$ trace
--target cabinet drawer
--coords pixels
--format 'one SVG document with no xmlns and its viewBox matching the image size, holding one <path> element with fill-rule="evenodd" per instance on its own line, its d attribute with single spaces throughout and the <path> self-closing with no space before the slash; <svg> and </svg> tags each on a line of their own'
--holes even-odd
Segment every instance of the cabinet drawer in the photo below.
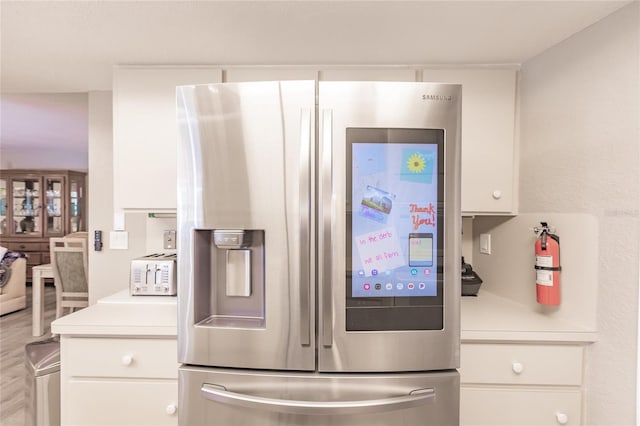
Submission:
<svg viewBox="0 0 640 426">
<path fill-rule="evenodd" d="M 512 389 L 478 388 L 461 386 L 460 415 L 460 424 L 477 426 L 486 425 L 494 426 L 503 425 L 513 426 L 528 425 L 534 426 L 581 425 L 581 404 L 582 396 L 580 391 L 574 390 Z"/>
<path fill-rule="evenodd" d="M 173 339 L 82 338 L 70 338 L 65 343 L 66 347 L 62 354 L 62 366 L 67 377 L 115 377 L 138 378 L 177 378 L 178 374 L 177 349 L 177 341 Z"/>
<path fill-rule="evenodd" d="M 582 385 L 583 348 L 579 346 L 559 345 L 502 344 L 461 344 L 461 383 L 512 384 L 555 385 Z"/>
<path fill-rule="evenodd" d="M 8 245 L 8 249 L 13 251 L 30 252 L 41 251 L 41 242 L 12 242 L 7 244 Z"/>
<path fill-rule="evenodd" d="M 114 380 L 72 379 L 63 385 L 65 396 L 62 401 L 62 424 L 75 425 L 96 425 L 113 426 L 128 425 L 135 426 L 150 425 L 157 426 L 178 424 L 178 384 L 177 380 Z"/>
</svg>

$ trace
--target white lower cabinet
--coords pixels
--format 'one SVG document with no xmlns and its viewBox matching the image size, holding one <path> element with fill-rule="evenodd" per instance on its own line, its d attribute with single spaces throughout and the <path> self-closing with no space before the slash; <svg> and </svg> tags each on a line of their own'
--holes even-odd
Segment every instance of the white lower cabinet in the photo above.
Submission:
<svg viewBox="0 0 640 426">
<path fill-rule="evenodd" d="M 461 413 L 460 417 L 462 425 L 533 425 L 537 426 L 554 425 L 583 425 L 583 367 L 584 347 L 578 344 L 470 343 L 462 343 L 461 348 Z"/>
<path fill-rule="evenodd" d="M 580 390 L 567 390 L 546 388 L 523 388 L 519 389 L 487 387 L 472 387 L 463 384 L 461 388 L 461 425 L 481 425 L 494 426 L 503 425 L 507 426 L 524 425 L 538 426 L 551 425 L 581 425 L 581 400 L 582 396 Z"/>
<path fill-rule="evenodd" d="M 102 425 L 106 426 L 123 425 L 139 426 L 146 425 L 178 425 L 177 407 L 178 393 L 178 380 L 146 379 L 131 380 L 117 379 L 73 378 L 67 385 L 67 395 L 72 405 L 63 418 L 63 424 L 70 425 Z"/>
<path fill-rule="evenodd" d="M 111 426 L 126 425 L 178 425 L 178 384 L 177 341 L 169 338 L 71 337 L 63 335 L 61 341 L 61 367 L 62 405 L 61 420 L 63 425 L 107 425 Z"/>
</svg>

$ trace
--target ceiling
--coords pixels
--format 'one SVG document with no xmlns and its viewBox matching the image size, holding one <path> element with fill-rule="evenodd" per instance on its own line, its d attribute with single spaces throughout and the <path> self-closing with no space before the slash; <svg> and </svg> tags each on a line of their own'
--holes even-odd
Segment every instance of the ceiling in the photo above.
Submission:
<svg viewBox="0 0 640 426">
<path fill-rule="evenodd" d="M 51 143 L 86 143 L 86 125 L 79 132 L 72 123 L 87 119 L 87 97 L 83 93 L 94 90 L 110 90 L 112 66 L 119 64 L 208 64 L 231 65 L 271 64 L 289 65 L 484 64 L 521 64 L 632 1 L 479 1 L 271 1 L 185 1 L 14 1 L 0 0 L 0 142 L 3 146 L 27 144 L 36 141 Z"/>
</svg>

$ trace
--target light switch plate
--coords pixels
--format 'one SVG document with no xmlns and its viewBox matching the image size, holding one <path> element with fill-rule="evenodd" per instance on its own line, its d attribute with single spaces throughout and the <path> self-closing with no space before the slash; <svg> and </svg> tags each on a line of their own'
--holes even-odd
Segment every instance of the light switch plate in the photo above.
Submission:
<svg viewBox="0 0 640 426">
<path fill-rule="evenodd" d="M 128 231 L 111 231 L 109 238 L 109 245 L 110 249 L 117 249 L 124 250 L 128 249 Z"/>
<path fill-rule="evenodd" d="M 491 234 L 480 234 L 479 245 L 480 243 L 480 253 L 490 255 L 491 253 Z"/>
</svg>

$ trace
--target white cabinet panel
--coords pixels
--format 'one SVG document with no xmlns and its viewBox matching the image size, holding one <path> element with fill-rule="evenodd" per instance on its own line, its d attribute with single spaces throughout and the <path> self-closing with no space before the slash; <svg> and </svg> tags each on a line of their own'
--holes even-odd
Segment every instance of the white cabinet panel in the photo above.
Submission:
<svg viewBox="0 0 640 426">
<path fill-rule="evenodd" d="M 177 341 L 173 339 L 147 339 L 123 338 L 119 339 L 103 338 L 84 338 L 80 339 L 68 339 L 65 344 L 65 355 L 66 371 L 69 376 L 118 377 L 131 377 L 172 378 L 177 379 L 178 373 L 177 350 Z M 87 354 L 93 354 L 88 359 Z"/>
<path fill-rule="evenodd" d="M 299 68 L 285 68 L 263 67 L 255 67 L 243 68 L 230 68 L 224 71 L 224 81 L 229 82 L 271 81 L 294 80 L 317 80 L 317 70 L 313 69 Z"/>
<path fill-rule="evenodd" d="M 461 343 L 461 403 L 461 425 L 533 425 L 537 426 L 552 425 L 581 425 L 584 364 L 584 346 L 568 344 L 537 344 L 517 343 Z"/>
<path fill-rule="evenodd" d="M 362 69 L 328 69 L 319 71 L 319 80 L 324 81 L 401 81 L 412 82 L 417 81 L 416 76 L 416 70 L 399 68 L 398 69 L 392 68 L 377 69 L 373 68 L 364 68 Z"/>
<path fill-rule="evenodd" d="M 569 385 L 580 386 L 582 382 L 583 366 L 583 350 L 581 346 L 548 345 L 501 344 L 462 344 L 461 349 L 461 382 L 466 383 L 552 385 Z"/>
<path fill-rule="evenodd" d="M 517 208 L 517 159 L 513 157 L 515 152 L 516 92 L 516 71 L 508 69 L 427 69 L 423 70 L 423 81 L 462 84 L 462 213 L 515 213 Z"/>
<path fill-rule="evenodd" d="M 178 131 L 176 116 L 176 85 L 215 83 L 221 81 L 221 70 L 210 67 L 119 67 L 114 70 L 113 79 L 113 125 L 114 133 L 113 156 L 114 188 L 114 209 L 176 210 L 176 155 Z"/>
<path fill-rule="evenodd" d="M 581 425 L 581 402 L 582 396 L 580 390 L 512 389 L 478 388 L 461 386 L 461 411 L 460 424 L 479 426 L 483 425 L 492 426 L 540 426 Z"/>
<path fill-rule="evenodd" d="M 61 336 L 61 419 L 63 425 L 104 425 L 112 426 L 135 425 L 177 425 L 178 381 L 177 342 L 175 338 L 131 337 L 75 337 Z"/>
<path fill-rule="evenodd" d="M 178 425 L 178 380 L 123 380 L 119 379 L 105 380 L 78 378 L 73 378 L 65 385 L 66 397 L 73 409 L 63 411 L 62 423 L 66 425 L 142 426 L 147 425 L 152 426 Z"/>
</svg>

